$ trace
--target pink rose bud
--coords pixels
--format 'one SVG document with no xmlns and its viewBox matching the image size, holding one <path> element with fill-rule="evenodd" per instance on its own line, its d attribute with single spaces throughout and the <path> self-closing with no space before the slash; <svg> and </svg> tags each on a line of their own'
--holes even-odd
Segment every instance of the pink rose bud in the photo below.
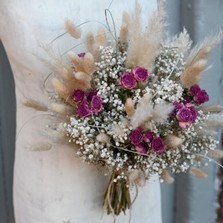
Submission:
<svg viewBox="0 0 223 223">
<path fill-rule="evenodd" d="M 183 108 L 181 109 L 177 112 L 176 116 L 179 122 L 190 122 L 191 120 L 191 112 L 189 108 Z"/>
<path fill-rule="evenodd" d="M 189 93 L 193 96 L 195 96 L 200 90 L 201 92 L 201 87 L 200 89 L 199 85 L 195 84 L 196 85 L 191 86 L 189 90 Z"/>
<path fill-rule="evenodd" d="M 205 90 L 201 90 L 193 97 L 195 98 L 193 98 L 195 102 L 199 105 L 204 103 L 208 101 L 209 99 L 209 97 L 206 91 Z"/>
<path fill-rule="evenodd" d="M 136 129 L 131 132 L 129 138 L 130 136 L 130 140 L 133 145 L 137 145 L 141 143 L 143 140 L 143 136 L 142 129 L 140 128 L 138 128 Z"/>
<path fill-rule="evenodd" d="M 152 142 L 152 141 L 154 137 L 154 133 L 150 131 L 146 131 L 145 133 L 144 131 L 144 141 L 147 142 Z"/>
<path fill-rule="evenodd" d="M 137 84 L 137 83 L 135 79 L 133 74 L 129 72 L 124 72 L 121 77 L 120 80 L 121 84 L 124 88 L 131 89 L 135 88 Z"/>
<path fill-rule="evenodd" d="M 102 101 L 101 97 L 100 97 L 96 95 L 95 94 L 92 98 L 91 103 L 91 108 L 94 113 L 97 113 L 101 111 L 102 107 Z"/>
<path fill-rule="evenodd" d="M 163 153 L 165 150 L 164 142 L 163 141 L 160 137 L 157 137 L 153 139 L 151 143 L 152 147 L 153 150 L 158 153 Z"/>
<path fill-rule="evenodd" d="M 148 147 L 147 143 L 143 142 L 139 143 L 141 144 L 136 145 L 135 150 L 140 153 L 143 154 L 147 154 L 148 148 Z"/>
<path fill-rule="evenodd" d="M 72 97 L 75 102 L 79 102 L 83 101 L 85 94 L 85 92 L 81 90 L 74 90 L 72 94 Z"/>
<path fill-rule="evenodd" d="M 81 58 L 83 58 L 84 57 L 86 53 L 84 52 L 80 53 L 77 55 Z"/>
<path fill-rule="evenodd" d="M 138 81 L 145 81 L 149 78 L 150 74 L 147 70 L 148 69 L 146 69 L 142 67 L 136 66 L 138 67 L 134 67 L 132 71 L 135 79 Z"/>
<path fill-rule="evenodd" d="M 77 115 L 82 118 L 87 117 L 91 114 L 91 112 L 88 106 L 84 100 L 83 102 L 78 105 L 77 110 Z"/>
</svg>

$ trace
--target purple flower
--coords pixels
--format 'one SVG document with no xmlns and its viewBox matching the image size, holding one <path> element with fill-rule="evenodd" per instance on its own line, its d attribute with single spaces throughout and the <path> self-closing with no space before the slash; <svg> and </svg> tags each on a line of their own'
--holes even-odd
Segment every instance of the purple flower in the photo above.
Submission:
<svg viewBox="0 0 223 223">
<path fill-rule="evenodd" d="M 83 58 L 84 57 L 86 53 L 84 52 L 80 53 L 77 55 L 81 58 Z"/>
<path fill-rule="evenodd" d="M 148 70 L 142 67 L 136 66 L 138 67 L 134 67 L 132 71 L 135 79 L 138 81 L 146 81 L 150 75 L 148 71 L 146 71 Z"/>
<path fill-rule="evenodd" d="M 95 90 L 90 90 L 92 91 L 88 92 L 87 97 L 87 101 L 90 102 L 91 102 L 93 96 L 97 95 L 97 91 Z"/>
<path fill-rule="evenodd" d="M 87 104 L 85 104 L 87 103 L 83 101 L 83 102 L 78 105 L 77 110 L 77 115 L 82 118 L 83 117 L 88 117 L 91 113 L 91 112 Z"/>
<path fill-rule="evenodd" d="M 199 105 L 204 103 L 208 101 L 209 99 L 209 97 L 206 91 L 205 90 L 201 90 L 193 97 L 195 98 L 193 98 L 195 102 Z"/>
<path fill-rule="evenodd" d="M 165 150 L 164 142 L 163 141 L 160 137 L 155 137 L 157 138 L 153 138 L 152 143 L 151 141 L 152 148 L 155 152 L 160 153 L 164 152 Z"/>
<path fill-rule="evenodd" d="M 124 72 L 121 77 L 120 79 L 121 83 L 121 84 L 124 88 L 131 89 L 135 88 L 137 83 L 136 82 L 136 81 L 133 74 L 129 72 Z"/>
<path fill-rule="evenodd" d="M 101 111 L 102 107 L 102 100 L 100 96 L 95 95 L 92 97 L 91 104 L 91 108 L 94 113 L 97 113 Z"/>
<path fill-rule="evenodd" d="M 147 143 L 143 142 L 139 143 L 141 144 L 136 145 L 135 149 L 137 149 L 135 150 L 142 154 L 147 154 L 148 148 L 148 147 Z"/>
<path fill-rule="evenodd" d="M 85 94 L 85 92 L 81 90 L 74 90 L 72 94 L 72 97 L 75 102 L 79 102 L 83 101 Z"/>
<path fill-rule="evenodd" d="M 174 102 L 173 103 L 174 108 L 170 114 L 170 117 L 175 118 L 176 115 L 179 110 L 184 107 L 183 104 L 180 103 L 176 101 Z"/>
<path fill-rule="evenodd" d="M 133 145 L 139 145 L 143 140 L 143 134 L 141 128 L 138 128 L 134 130 L 130 133 L 130 140 Z"/>
<path fill-rule="evenodd" d="M 152 141 L 154 137 L 154 133 L 150 131 L 146 131 L 145 133 L 144 131 L 144 141 L 147 142 L 151 142 Z"/>
<path fill-rule="evenodd" d="M 189 93 L 193 96 L 194 96 L 199 92 L 201 91 L 201 87 L 200 89 L 199 85 L 195 84 L 196 85 L 191 86 L 189 90 Z"/>
<path fill-rule="evenodd" d="M 183 108 L 181 109 L 177 112 L 176 116 L 179 122 L 190 122 L 191 120 L 191 113 L 190 109 L 186 108 Z"/>
<path fill-rule="evenodd" d="M 187 103 L 185 106 L 189 109 L 191 114 L 190 121 L 193 122 L 197 119 L 198 113 L 194 106 L 190 103 Z"/>
</svg>

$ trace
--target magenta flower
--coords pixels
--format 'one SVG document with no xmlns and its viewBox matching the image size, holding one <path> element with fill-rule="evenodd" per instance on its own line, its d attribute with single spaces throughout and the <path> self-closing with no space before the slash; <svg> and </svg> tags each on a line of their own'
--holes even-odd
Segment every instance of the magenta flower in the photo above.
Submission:
<svg viewBox="0 0 223 223">
<path fill-rule="evenodd" d="M 194 106 L 192 104 L 188 103 L 187 102 L 186 106 L 190 111 L 191 114 L 190 121 L 193 122 L 197 119 L 198 113 Z"/>
<path fill-rule="evenodd" d="M 195 84 L 196 85 L 191 86 L 189 90 L 189 93 L 193 96 L 194 96 L 199 92 L 201 91 L 201 87 L 200 89 L 199 85 Z"/>
<path fill-rule="evenodd" d="M 124 88 L 131 89 L 135 88 L 137 84 L 137 83 L 135 79 L 133 74 L 129 72 L 124 72 L 121 77 L 120 80 L 121 84 Z"/>
<path fill-rule="evenodd" d="M 143 140 L 143 136 L 142 129 L 140 128 L 138 128 L 136 129 L 131 132 L 129 138 L 130 136 L 130 140 L 133 145 L 139 145 Z"/>
<path fill-rule="evenodd" d="M 88 117 L 91 113 L 89 106 L 86 104 L 87 103 L 83 101 L 83 102 L 78 105 L 77 110 L 77 115 L 82 118 L 83 117 Z"/>
<path fill-rule="evenodd" d="M 190 109 L 186 108 L 183 108 L 181 109 L 177 112 L 176 116 L 179 122 L 190 122 L 191 120 L 191 113 Z"/>
<path fill-rule="evenodd" d="M 77 89 L 79 90 L 74 90 L 72 94 L 72 97 L 75 102 L 79 102 L 83 101 L 85 94 L 85 92 L 81 90 Z"/>
<path fill-rule="evenodd" d="M 86 53 L 84 52 L 80 53 L 77 55 L 81 58 L 83 58 L 84 57 Z"/>
<path fill-rule="evenodd" d="M 149 72 L 145 68 L 137 66 L 138 67 L 134 67 L 132 71 L 135 79 L 138 81 L 146 81 L 149 77 L 150 76 Z"/>
<path fill-rule="evenodd" d="M 97 113 L 101 111 L 102 107 L 102 100 L 100 96 L 95 95 L 92 97 L 91 104 L 91 108 L 94 113 Z"/>
<path fill-rule="evenodd" d="M 154 137 L 154 133 L 150 131 L 146 131 L 145 133 L 144 131 L 144 141 L 147 142 L 151 142 L 152 141 Z"/>
<path fill-rule="evenodd" d="M 155 139 L 154 137 L 151 143 L 152 147 L 152 148 L 155 152 L 159 153 L 163 153 L 165 150 L 165 148 L 163 140 L 159 137 L 155 137 Z"/>
<path fill-rule="evenodd" d="M 140 153 L 143 154 L 147 154 L 148 148 L 148 147 L 147 143 L 143 142 L 139 143 L 141 144 L 136 145 L 135 150 Z"/>
<path fill-rule="evenodd" d="M 173 103 L 174 108 L 170 114 L 170 117 L 175 118 L 177 113 L 180 109 L 184 107 L 183 104 L 180 103 L 176 101 L 174 102 Z"/>
<path fill-rule="evenodd" d="M 93 96 L 97 95 L 97 91 L 95 90 L 90 90 L 92 91 L 88 92 L 87 97 L 87 101 L 90 102 L 91 102 L 91 101 L 93 97 Z"/>
<path fill-rule="evenodd" d="M 209 100 L 209 96 L 205 90 L 201 90 L 193 97 L 195 98 L 193 98 L 195 102 L 199 105 L 204 103 L 208 101 Z"/>
</svg>

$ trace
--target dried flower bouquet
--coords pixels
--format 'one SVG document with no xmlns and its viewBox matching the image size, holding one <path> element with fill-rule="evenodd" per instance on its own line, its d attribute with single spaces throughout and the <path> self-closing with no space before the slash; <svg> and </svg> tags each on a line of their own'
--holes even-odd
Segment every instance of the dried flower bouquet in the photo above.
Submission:
<svg viewBox="0 0 223 223">
<path fill-rule="evenodd" d="M 220 41 L 222 34 L 207 38 L 199 45 L 191 48 L 191 41 L 185 29 L 176 37 L 166 37 L 165 13 L 162 6 L 150 18 L 146 28 L 142 27 L 140 6 L 137 2 L 133 14 L 124 13 L 119 35 L 112 31 L 108 25 L 108 30 L 101 28 L 96 35 L 88 33 L 84 42 L 88 50 L 77 54 L 73 52 L 68 53 L 69 62 L 57 60 L 54 72 L 57 77 L 52 80 L 56 96 L 52 101 L 50 108 L 34 100 L 27 101 L 25 105 L 41 110 L 52 111 L 59 123 L 54 132 L 61 136 L 77 149 L 77 153 L 85 162 L 103 166 L 111 176 L 104 198 L 104 204 L 108 212 L 117 215 L 132 207 L 133 200 L 129 192 L 133 186 L 143 186 L 152 174 L 158 174 L 163 181 L 170 183 L 174 180 L 170 173 L 190 172 L 196 176 L 203 178 L 207 176 L 200 168 L 206 164 L 208 159 L 215 159 L 223 156 L 221 151 L 215 150 L 217 143 L 214 137 L 216 127 L 222 126 L 222 106 L 208 106 L 202 105 L 210 99 L 207 92 L 198 85 L 207 64 L 207 58 L 212 48 Z M 76 39 L 82 38 L 79 28 L 70 21 L 66 21 L 65 26 L 68 33 Z"/>
</svg>

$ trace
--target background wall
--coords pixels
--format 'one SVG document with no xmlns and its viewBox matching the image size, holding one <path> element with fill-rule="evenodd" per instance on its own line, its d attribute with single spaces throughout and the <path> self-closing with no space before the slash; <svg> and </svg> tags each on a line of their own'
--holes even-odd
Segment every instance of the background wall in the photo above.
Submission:
<svg viewBox="0 0 223 223">
<path fill-rule="evenodd" d="M 162 184 L 162 195 L 163 223 L 215 223 L 216 197 L 216 165 L 210 165 L 207 169 L 209 176 L 208 180 L 204 182 L 187 175 L 177 175 L 174 184 L 170 185 Z M 15 106 L 14 83 L 9 64 L 2 45 L 0 45 L 0 223 L 14 223 L 12 203 L 12 180 L 13 172 L 15 129 Z M 188 30 L 194 42 L 197 42 L 210 33 L 218 31 L 223 25 L 223 0 L 167 0 L 167 10 L 169 17 L 170 30 L 172 34 L 178 33 L 185 26 Z M 221 44 L 213 52 L 210 59 L 210 63 L 214 66 L 208 71 L 209 75 L 206 75 L 202 82 L 202 86 L 207 89 L 213 102 L 218 102 L 223 103 L 222 99 L 223 91 L 223 68 L 222 64 L 223 54 L 223 45 Z"/>
</svg>

